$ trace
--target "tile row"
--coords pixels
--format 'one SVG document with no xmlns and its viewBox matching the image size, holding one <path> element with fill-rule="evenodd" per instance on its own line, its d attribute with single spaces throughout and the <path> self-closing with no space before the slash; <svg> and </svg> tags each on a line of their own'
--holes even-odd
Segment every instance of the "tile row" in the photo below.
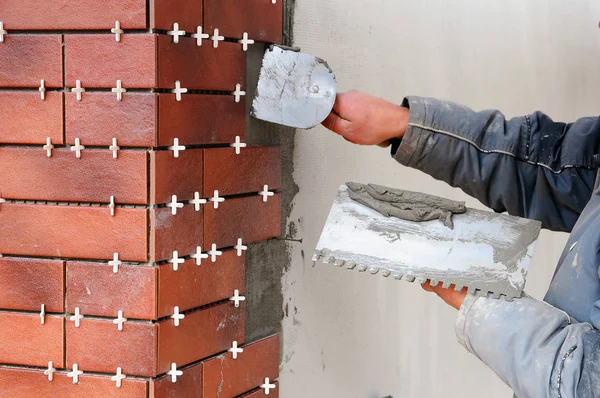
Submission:
<svg viewBox="0 0 600 398">
<path fill-rule="evenodd" d="M 204 90 L 234 92 L 241 94 L 245 87 L 246 57 L 242 44 L 226 41 L 197 40 L 190 37 L 181 37 L 176 44 L 173 38 L 167 35 L 151 34 L 137 34 L 123 35 L 118 42 L 112 34 L 75 34 L 71 35 L 49 34 L 16 34 L 5 36 L 0 45 L 0 87 L 68 88 L 77 94 L 77 98 L 83 98 L 89 88 L 142 89 L 161 88 L 185 94 L 186 90 Z"/>
<path fill-rule="evenodd" d="M 115 139 L 118 147 L 164 147 L 172 145 L 176 137 L 181 145 L 233 144 L 238 136 L 243 141 L 245 137 L 245 96 L 237 103 L 234 96 L 224 95 L 186 94 L 180 102 L 173 93 L 128 92 L 122 95 L 120 102 L 113 92 L 86 92 L 78 102 L 76 93 L 47 91 L 42 100 L 38 91 L 16 91 L 0 90 L 0 120 L 4 121 L 0 127 L 0 143 L 45 145 L 49 142 L 55 145 L 74 144 L 77 137 L 85 145 L 110 147 Z M 66 136 L 66 143 L 63 139 L 63 130 Z"/>
<path fill-rule="evenodd" d="M 172 30 L 174 22 L 178 23 L 180 29 L 193 34 L 199 25 L 204 26 L 206 31 L 213 31 L 216 27 L 224 37 L 241 39 L 246 32 L 253 40 L 281 44 L 283 27 L 283 0 L 256 0 L 250 1 L 226 0 L 107 0 L 100 2 L 93 0 L 80 0 L 76 2 L 61 0 L 3 0 L 3 7 L 0 19 L 6 31 L 15 30 L 109 30 L 115 26 L 115 21 L 119 21 L 119 29 L 145 29 Z"/>
<path fill-rule="evenodd" d="M 265 184 L 270 192 L 281 188 L 281 152 L 278 146 L 256 146 L 240 148 L 206 148 L 188 149 L 156 151 L 129 150 L 87 149 L 85 141 L 80 140 L 78 145 L 84 149 L 76 150 L 79 146 L 45 149 L 49 147 L 0 147 L 0 195 L 3 199 L 69 202 L 110 203 L 112 196 L 116 204 L 147 205 L 168 204 L 175 213 L 190 206 L 198 211 L 203 207 L 219 207 L 219 202 L 206 203 L 217 199 L 222 203 L 223 197 L 242 194 L 256 194 L 265 191 Z M 195 199 L 201 200 L 196 205 Z"/>
<path fill-rule="evenodd" d="M 265 202 L 261 196 L 238 197 L 222 199 L 217 208 L 211 205 L 195 210 L 194 206 L 186 206 L 173 215 L 171 208 L 117 208 L 113 217 L 109 208 L 94 206 L 45 205 L 15 202 L 0 203 L 0 254 L 19 256 L 36 256 L 41 257 L 110 260 L 116 255 L 119 261 L 153 263 L 168 260 L 177 264 L 201 251 L 203 255 L 219 255 L 219 249 L 270 239 L 280 235 L 280 213 L 281 201 L 280 194 L 274 194 Z"/>
</svg>

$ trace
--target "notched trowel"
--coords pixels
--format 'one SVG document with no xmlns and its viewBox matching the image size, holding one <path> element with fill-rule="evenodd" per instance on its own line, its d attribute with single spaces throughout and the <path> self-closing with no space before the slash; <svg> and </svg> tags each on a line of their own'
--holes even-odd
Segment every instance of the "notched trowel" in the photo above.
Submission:
<svg viewBox="0 0 600 398">
<path fill-rule="evenodd" d="M 325 61 L 309 54 L 303 53 L 299 49 L 273 45 L 268 48 L 264 56 L 255 97 L 252 106 L 251 115 L 259 119 L 273 123 L 301 129 L 310 129 L 321 123 L 332 111 L 336 96 L 336 82 L 334 74 Z"/>
<path fill-rule="evenodd" d="M 349 183 L 341 186 L 332 206 L 313 257 L 314 262 L 330 263 L 342 267 L 423 284 L 429 279 L 434 286 L 441 282 L 445 288 L 454 285 L 457 291 L 467 287 L 470 294 L 510 300 L 521 296 L 524 288 L 529 265 L 541 228 L 541 222 L 464 207 L 459 211 L 453 210 L 453 205 L 436 213 L 429 208 L 412 214 L 431 216 L 415 222 L 392 215 L 411 208 L 411 204 L 407 206 L 403 198 L 411 195 L 424 198 L 423 202 L 436 203 L 443 198 L 378 186 Z M 362 185 L 373 194 L 361 198 L 355 194 Z"/>
</svg>

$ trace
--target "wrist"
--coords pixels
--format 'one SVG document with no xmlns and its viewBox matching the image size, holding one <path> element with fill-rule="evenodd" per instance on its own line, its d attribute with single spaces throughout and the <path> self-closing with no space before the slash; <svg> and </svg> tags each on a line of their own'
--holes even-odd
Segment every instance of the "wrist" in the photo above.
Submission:
<svg viewBox="0 0 600 398">
<path fill-rule="evenodd" d="M 391 138 L 402 138 L 406 133 L 408 129 L 408 125 L 410 116 L 410 112 L 408 108 L 402 106 L 398 106 L 398 111 L 395 117 L 395 129 L 393 130 L 393 134 Z"/>
</svg>

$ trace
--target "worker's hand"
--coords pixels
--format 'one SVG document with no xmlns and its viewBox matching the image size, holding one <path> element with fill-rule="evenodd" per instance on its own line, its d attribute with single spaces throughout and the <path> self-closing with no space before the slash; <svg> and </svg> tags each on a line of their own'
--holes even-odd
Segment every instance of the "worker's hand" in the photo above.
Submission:
<svg viewBox="0 0 600 398">
<path fill-rule="evenodd" d="M 455 291 L 455 285 L 451 285 L 448 289 L 443 288 L 441 283 L 434 287 L 430 285 L 429 279 L 427 282 L 421 285 L 423 289 L 429 292 L 434 292 L 448 304 L 458 310 L 459 310 L 467 294 L 467 288 L 465 288 L 461 291 Z"/>
<path fill-rule="evenodd" d="M 409 110 L 405 108 L 382 99 L 357 91 L 337 94 L 336 101 L 332 112 L 323 123 L 325 127 L 340 135 L 352 143 L 363 145 L 373 145 L 388 146 L 392 138 L 401 138 L 408 129 Z"/>
</svg>

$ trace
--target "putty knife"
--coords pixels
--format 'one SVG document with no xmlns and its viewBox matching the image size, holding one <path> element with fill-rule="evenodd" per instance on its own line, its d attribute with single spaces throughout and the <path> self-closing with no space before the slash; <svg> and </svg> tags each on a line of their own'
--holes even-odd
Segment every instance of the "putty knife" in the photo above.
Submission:
<svg viewBox="0 0 600 398">
<path fill-rule="evenodd" d="M 462 214 L 452 214 L 452 227 L 439 220 L 415 222 L 385 215 L 350 198 L 348 184 L 341 186 L 335 199 L 316 248 L 312 261 L 332 264 L 347 268 L 423 284 L 429 279 L 434 286 L 441 282 L 445 288 L 455 284 L 456 291 L 467 287 L 470 294 L 510 300 L 520 297 L 524 288 L 529 265 L 541 228 L 541 222 L 469 208 Z"/>
<path fill-rule="evenodd" d="M 309 54 L 303 53 L 298 49 L 274 45 L 268 48 L 264 56 L 255 97 L 252 106 L 251 115 L 259 119 L 278 124 L 301 129 L 310 129 L 321 123 L 332 111 L 336 96 L 336 82 L 334 74 L 325 61 Z"/>
</svg>

